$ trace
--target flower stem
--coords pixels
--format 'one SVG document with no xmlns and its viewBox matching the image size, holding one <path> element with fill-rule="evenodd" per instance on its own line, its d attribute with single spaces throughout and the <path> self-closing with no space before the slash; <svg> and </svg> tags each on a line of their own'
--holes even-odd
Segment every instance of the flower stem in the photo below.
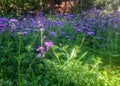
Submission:
<svg viewBox="0 0 120 86">
<path fill-rule="evenodd" d="M 21 86 L 21 81 L 20 70 L 20 63 L 22 62 L 18 61 L 18 83 L 19 85 L 17 86 Z"/>
<path fill-rule="evenodd" d="M 18 52 L 18 59 L 17 57 L 18 65 L 18 86 L 21 86 L 21 80 L 20 71 L 21 59 L 20 53 L 21 51 L 21 35 L 19 33 L 19 39 Z"/>
<path fill-rule="evenodd" d="M 42 27 L 40 30 L 40 38 L 41 42 L 40 40 L 41 47 L 43 44 L 43 39 L 44 41 L 43 35 L 43 31 L 44 31 Z"/>
</svg>

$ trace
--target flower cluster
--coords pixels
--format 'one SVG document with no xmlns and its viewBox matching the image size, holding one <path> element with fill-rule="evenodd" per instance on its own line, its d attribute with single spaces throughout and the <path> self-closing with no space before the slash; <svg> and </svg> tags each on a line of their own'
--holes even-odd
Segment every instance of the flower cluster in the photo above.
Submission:
<svg viewBox="0 0 120 86">
<path fill-rule="evenodd" d="M 120 12 L 114 12 L 110 14 L 105 14 L 100 11 L 102 10 L 94 9 L 96 8 L 89 10 L 85 12 L 84 10 L 81 14 L 74 15 L 72 14 L 68 14 L 61 16 L 63 15 L 57 14 L 53 17 L 55 18 L 49 17 L 50 18 L 44 17 L 42 12 L 39 12 L 37 16 L 35 17 L 28 17 L 21 15 L 19 19 L 11 18 L 0 18 L 0 34 L 1 34 L 7 31 L 8 32 L 10 32 L 10 34 L 14 34 L 13 35 L 19 32 L 22 33 L 19 35 L 27 36 L 31 36 L 31 33 L 35 35 L 36 36 L 37 32 L 39 35 L 40 31 L 40 28 L 44 29 L 44 33 L 43 34 L 47 40 L 60 39 L 58 40 L 62 39 L 66 41 L 74 41 L 72 40 L 76 39 L 76 35 L 78 35 L 78 37 L 82 34 L 87 37 L 89 38 L 93 38 L 98 41 L 100 41 L 102 36 L 99 35 L 105 35 L 106 30 L 110 30 L 111 28 L 117 32 L 117 33 L 115 34 L 120 35 L 118 28 L 120 28 Z M 48 49 L 52 47 L 52 42 L 44 42 L 44 45 L 40 46 L 35 50 L 39 52 L 40 52 L 38 56 L 41 57 L 46 53 Z M 107 39 L 104 36 L 105 40 Z M 103 43 L 105 43 L 104 41 Z"/>
<path fill-rule="evenodd" d="M 51 42 L 44 42 L 44 45 L 42 46 L 37 46 L 39 47 L 35 50 L 39 52 L 40 53 L 36 56 L 39 58 L 43 57 L 46 53 L 48 50 L 49 49 L 53 46 L 53 43 Z"/>
</svg>

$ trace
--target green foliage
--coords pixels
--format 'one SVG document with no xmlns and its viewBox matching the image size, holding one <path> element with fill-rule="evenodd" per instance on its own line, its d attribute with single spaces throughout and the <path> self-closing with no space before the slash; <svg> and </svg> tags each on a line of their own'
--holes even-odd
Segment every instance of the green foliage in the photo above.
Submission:
<svg viewBox="0 0 120 86">
<path fill-rule="evenodd" d="M 94 6 L 96 6 L 98 8 L 105 8 L 105 4 L 106 0 L 95 0 L 94 2 Z"/>
<path fill-rule="evenodd" d="M 40 8 L 41 2 L 40 0 L 0 0 L 0 12 L 4 14 L 5 13 L 6 14 L 10 13 L 14 14 L 15 12 L 18 16 L 18 14 L 27 12 L 33 10 L 38 10 Z"/>
<path fill-rule="evenodd" d="M 85 51 L 84 42 L 84 36 L 82 39 L 83 41 L 81 41 L 80 46 L 76 46 L 78 45 L 72 43 L 72 46 L 66 45 L 54 45 L 44 58 L 38 59 L 40 58 L 35 58 L 36 56 L 35 54 L 33 44 L 34 46 L 39 38 L 37 37 L 41 35 L 39 34 L 26 36 L 26 40 L 22 35 L 19 40 L 19 35 L 13 37 L 8 33 L 2 33 L 0 39 L 1 43 L 0 60 L 1 69 L 0 72 L 0 85 L 7 86 L 5 85 L 9 86 L 18 85 L 18 80 L 19 78 L 17 79 L 19 73 L 20 73 L 20 82 L 19 86 L 27 86 L 25 85 L 34 86 L 39 86 L 37 85 L 44 86 L 54 86 L 92 86 L 119 86 L 120 82 L 120 76 L 119 74 L 120 70 L 111 70 L 111 68 L 110 64 L 104 68 L 101 60 L 101 56 L 100 58 L 98 53 L 96 57 L 95 55 L 88 50 L 89 51 Z M 111 50 L 115 50 L 116 47 L 114 46 L 113 41 L 116 41 L 111 33 L 107 32 L 109 33 L 108 37 L 111 41 L 109 45 L 108 45 L 109 55 L 111 52 Z M 20 68 L 21 69 L 17 70 L 19 64 L 17 66 L 17 61 L 20 62 L 19 61 L 19 59 L 17 60 L 18 56 L 19 57 L 19 48 L 20 50 L 20 56 L 21 60 L 20 64 Z M 34 40 L 36 36 L 37 38 L 33 43 L 33 38 Z M 86 40 L 85 43 L 90 41 L 91 40 Z M 19 71 L 18 74 L 15 72 Z M 19 45 L 19 42 L 21 46 L 17 46 Z M 3 40 L 3 38 L 5 39 L 7 40 Z M 69 43 L 70 42 L 66 43 L 69 44 Z M 40 39 L 39 42 L 40 44 Z"/>
<path fill-rule="evenodd" d="M 87 10 L 93 7 L 94 5 L 93 1 L 94 3 L 94 0 L 82 0 L 82 8 L 85 10 Z"/>
<path fill-rule="evenodd" d="M 29 13 L 29 11 L 33 11 L 35 12 L 37 10 L 42 10 L 46 13 L 50 13 L 48 12 L 52 9 L 51 8 L 47 8 L 46 5 L 47 2 L 50 2 L 47 0 L 0 0 L 0 13 L 4 15 L 5 14 L 12 14 L 10 13 L 17 15 L 23 13 Z M 76 6 L 72 7 L 71 11 L 74 13 L 78 13 L 82 11 L 82 10 L 86 10 L 90 9 L 94 7 L 107 9 L 112 10 L 118 10 L 119 8 L 120 1 L 118 0 L 106 0 L 108 1 L 104 0 L 78 0 L 78 4 Z M 55 0 L 51 1 L 52 2 Z M 34 12 L 33 14 L 35 14 Z"/>
<path fill-rule="evenodd" d="M 120 0 L 107 0 L 106 3 L 106 8 L 109 10 L 119 10 L 120 12 L 120 5 L 119 7 L 120 3 Z"/>
<path fill-rule="evenodd" d="M 87 10 L 92 8 L 95 7 L 101 9 L 106 9 L 111 11 L 112 10 L 120 10 L 119 7 L 120 9 L 119 3 L 120 5 L 120 0 L 106 0 L 108 1 L 104 0 L 80 0 L 81 2 L 82 3 L 78 5 L 80 6 L 76 6 L 72 8 L 72 12 L 75 13 L 76 12 L 77 13 L 83 10 Z"/>
</svg>

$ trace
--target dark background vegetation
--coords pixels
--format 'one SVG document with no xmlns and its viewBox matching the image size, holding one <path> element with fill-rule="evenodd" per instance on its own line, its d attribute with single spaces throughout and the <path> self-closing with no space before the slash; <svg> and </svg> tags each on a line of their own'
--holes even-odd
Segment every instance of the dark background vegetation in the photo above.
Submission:
<svg viewBox="0 0 120 86">
<path fill-rule="evenodd" d="M 52 4 L 53 7 L 55 4 L 59 4 L 62 0 L 0 0 L 0 13 L 5 14 L 18 14 L 16 15 L 23 13 L 28 13 L 30 11 L 35 11 L 33 12 L 40 10 L 46 12 L 47 12 L 53 9 L 52 7 L 50 8 L 48 8 L 45 4 L 49 2 L 53 3 Z M 73 13 L 77 11 L 77 12 L 81 12 L 81 10 L 87 10 L 94 7 L 95 5 L 98 8 L 105 9 L 114 10 L 118 10 L 120 2 L 119 0 L 106 0 L 108 1 L 104 0 L 75 0 L 73 1 L 77 2 L 77 6 L 76 4 L 73 8 L 72 6 L 71 12 L 73 12 Z M 72 0 L 67 0 L 70 1 Z"/>
</svg>

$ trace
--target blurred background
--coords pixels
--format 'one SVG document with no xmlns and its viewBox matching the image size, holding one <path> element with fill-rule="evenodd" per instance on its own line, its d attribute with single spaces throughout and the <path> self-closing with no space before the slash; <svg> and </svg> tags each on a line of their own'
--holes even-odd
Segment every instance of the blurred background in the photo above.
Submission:
<svg viewBox="0 0 120 86">
<path fill-rule="evenodd" d="M 35 15 L 37 11 L 43 11 L 45 13 L 54 13 L 52 14 L 57 13 L 80 13 L 82 11 L 88 10 L 94 7 L 108 11 L 110 11 L 115 10 L 120 11 L 120 0 L 0 0 L 0 13 L 3 14 L 15 14 L 17 15 L 22 14 L 31 13 Z"/>
</svg>

